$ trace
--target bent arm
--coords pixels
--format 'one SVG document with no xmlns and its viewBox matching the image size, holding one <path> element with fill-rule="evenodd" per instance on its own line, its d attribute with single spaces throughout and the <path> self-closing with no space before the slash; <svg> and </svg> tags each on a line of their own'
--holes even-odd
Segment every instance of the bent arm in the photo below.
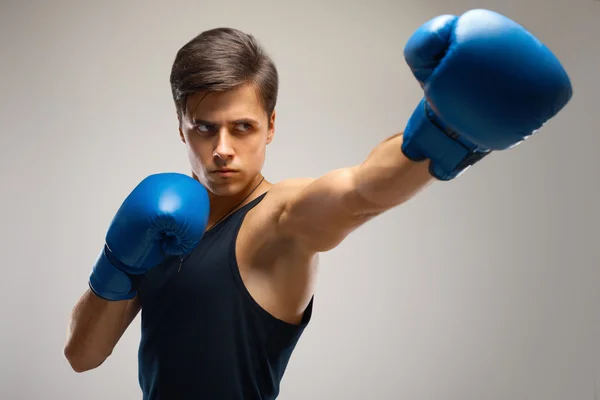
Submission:
<svg viewBox="0 0 600 400">
<path fill-rule="evenodd" d="M 95 295 L 89 288 L 79 300 L 73 309 L 69 323 L 66 343 L 62 352 L 75 372 L 82 372 L 93 369 L 101 365 L 112 352 L 117 343 L 127 328 L 135 318 L 141 308 L 137 299 L 118 301 L 107 301 Z"/>
<path fill-rule="evenodd" d="M 279 219 L 279 227 L 282 234 L 292 237 L 310 250 L 317 252 L 326 251 L 335 247 L 352 231 L 373 217 L 407 201 L 434 180 L 429 171 L 429 161 L 416 162 L 409 160 L 402 152 L 402 134 L 397 134 L 385 140 L 373 149 L 365 161 L 357 166 L 336 170 L 310 182 L 287 200 Z"/>
</svg>

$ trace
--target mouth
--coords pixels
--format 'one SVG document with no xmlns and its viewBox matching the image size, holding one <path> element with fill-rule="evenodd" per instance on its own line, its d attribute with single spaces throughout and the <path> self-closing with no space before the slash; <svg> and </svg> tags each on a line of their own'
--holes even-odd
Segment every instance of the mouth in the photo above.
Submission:
<svg viewBox="0 0 600 400">
<path fill-rule="evenodd" d="M 237 170 L 224 168 L 225 169 L 220 169 L 211 171 L 212 176 L 213 175 L 220 176 L 230 176 L 234 175 L 239 172 Z"/>
</svg>

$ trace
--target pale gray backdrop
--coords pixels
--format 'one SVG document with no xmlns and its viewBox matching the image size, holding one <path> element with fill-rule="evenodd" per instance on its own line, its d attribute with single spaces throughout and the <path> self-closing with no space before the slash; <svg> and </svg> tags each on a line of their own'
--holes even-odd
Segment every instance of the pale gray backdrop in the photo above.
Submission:
<svg viewBox="0 0 600 400">
<path fill-rule="evenodd" d="M 379 399 L 444 400 L 450 399 L 573 400 L 600 398 L 600 339 L 600 285 L 598 121 L 600 1 L 496 0 L 240 1 L 3 1 L 0 10 L 1 81 L 0 88 L 1 242 L 1 316 L 0 399 L 139 399 L 136 352 L 140 333 L 138 316 L 111 356 L 100 368 L 80 375 L 71 371 L 62 354 L 68 315 L 83 290 L 112 216 L 130 190 L 148 174 L 165 171 L 188 172 L 186 154 L 179 140 L 168 80 L 172 60 L 180 46 L 204 29 L 229 25 L 255 34 L 274 58 L 282 75 L 276 138 L 269 148 L 264 174 L 271 180 L 322 174 L 332 169 L 361 162 L 378 142 L 402 129 L 422 93 L 402 59 L 402 49 L 410 34 L 430 17 L 482 7 L 502 12 L 528 27 L 557 53 L 573 80 L 575 96 L 567 108 L 533 138 L 510 152 L 495 154 L 452 183 L 435 184 L 412 201 L 366 225 L 335 250 L 324 255 L 313 320 L 299 344 L 283 381 L 281 400 Z"/>
</svg>

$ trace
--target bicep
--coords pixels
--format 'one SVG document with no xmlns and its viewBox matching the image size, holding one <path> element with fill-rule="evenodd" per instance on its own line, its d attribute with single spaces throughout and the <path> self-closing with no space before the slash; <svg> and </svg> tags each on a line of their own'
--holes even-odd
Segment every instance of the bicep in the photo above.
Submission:
<svg viewBox="0 0 600 400">
<path fill-rule="evenodd" d="M 378 214 L 367 212 L 370 208 L 365 199 L 360 197 L 356 189 L 354 168 L 345 168 L 332 171 L 317 179 L 311 181 L 291 195 L 287 201 L 280 218 L 279 225 L 285 234 L 292 237 L 310 249 L 319 252 L 330 250 L 338 245 L 351 232 Z"/>
</svg>

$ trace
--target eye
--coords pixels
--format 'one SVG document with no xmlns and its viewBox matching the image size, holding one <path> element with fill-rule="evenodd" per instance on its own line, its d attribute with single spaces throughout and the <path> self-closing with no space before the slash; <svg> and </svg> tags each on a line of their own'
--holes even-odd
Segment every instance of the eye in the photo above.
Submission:
<svg viewBox="0 0 600 400">
<path fill-rule="evenodd" d="M 216 128 L 214 125 L 204 124 L 199 124 L 195 126 L 195 129 L 198 133 L 203 135 L 206 134 L 214 132 Z"/>
<path fill-rule="evenodd" d="M 244 132 L 248 131 L 252 129 L 252 125 L 250 123 L 244 122 L 236 125 L 236 130 L 243 132 Z"/>
</svg>

